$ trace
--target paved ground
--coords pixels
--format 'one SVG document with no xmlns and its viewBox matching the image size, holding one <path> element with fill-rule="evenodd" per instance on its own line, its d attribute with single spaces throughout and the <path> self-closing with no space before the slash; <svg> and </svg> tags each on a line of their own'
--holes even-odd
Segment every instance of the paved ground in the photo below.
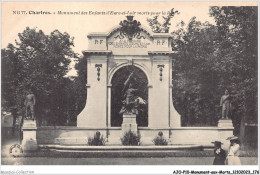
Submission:
<svg viewBox="0 0 260 175">
<path fill-rule="evenodd" d="M 23 157 L 19 158 L 7 157 L 2 157 L 2 165 L 211 165 L 213 162 L 214 157 L 173 157 L 157 158 L 159 157 L 153 158 L 98 158 L 63 158 L 41 157 Z M 244 165 L 257 165 L 257 161 L 258 161 L 257 157 L 241 157 L 241 163 Z"/>
</svg>

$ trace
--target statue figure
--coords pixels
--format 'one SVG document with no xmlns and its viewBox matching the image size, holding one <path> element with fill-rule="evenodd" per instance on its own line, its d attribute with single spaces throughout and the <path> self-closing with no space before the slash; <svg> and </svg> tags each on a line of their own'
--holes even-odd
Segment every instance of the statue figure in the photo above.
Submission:
<svg viewBox="0 0 260 175">
<path fill-rule="evenodd" d="M 29 90 L 29 92 L 27 96 L 26 97 L 24 105 L 25 105 L 26 109 L 26 114 L 25 118 L 27 119 L 31 119 L 34 120 L 35 118 L 35 112 L 34 107 L 35 109 L 35 105 L 36 99 L 35 101 L 35 96 L 32 91 L 33 90 Z M 29 117 L 29 111 L 31 115 Z"/>
<path fill-rule="evenodd" d="M 230 117 L 231 111 L 231 98 L 229 94 L 228 90 L 225 90 L 225 94 L 221 97 L 220 105 L 222 108 L 222 119 L 226 118 L 227 119 L 231 118 Z"/>
<path fill-rule="evenodd" d="M 127 79 L 124 84 L 124 87 L 122 91 L 123 97 L 123 105 L 119 113 L 122 114 L 127 113 L 138 114 L 138 109 L 140 104 L 146 104 L 145 100 L 138 96 L 136 96 L 136 92 L 139 90 L 133 88 L 133 83 L 132 85 L 131 80 L 133 76 L 133 72 L 132 72 Z"/>
</svg>

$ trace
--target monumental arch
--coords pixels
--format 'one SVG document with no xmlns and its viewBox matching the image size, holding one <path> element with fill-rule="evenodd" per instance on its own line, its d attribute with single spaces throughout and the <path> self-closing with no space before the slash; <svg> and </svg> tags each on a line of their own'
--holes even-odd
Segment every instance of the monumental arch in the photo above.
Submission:
<svg viewBox="0 0 260 175">
<path fill-rule="evenodd" d="M 124 26 L 120 26 L 107 33 L 93 33 L 88 35 L 89 43 L 89 49 L 82 52 L 88 61 L 87 68 L 88 81 L 87 84 L 87 97 L 86 106 L 78 117 L 77 126 L 84 127 L 111 127 L 111 88 L 113 88 L 112 80 L 115 73 L 121 68 L 128 66 L 133 66 L 140 69 L 146 75 L 148 82 L 147 86 L 148 90 L 148 127 L 151 128 L 165 127 L 163 128 L 180 126 L 180 116 L 174 108 L 171 95 L 172 89 L 172 58 L 173 54 L 170 43 L 171 41 L 171 35 L 162 33 L 163 34 L 154 34 L 140 27 L 138 22 L 135 23 L 129 19 L 124 21 L 128 26 L 124 28 Z"/>
<path fill-rule="evenodd" d="M 233 135 L 233 126 L 231 120 L 219 120 L 218 126 L 202 127 L 181 127 L 181 117 L 175 109 L 173 105 L 172 86 L 172 65 L 175 54 L 172 50 L 171 45 L 172 38 L 170 34 L 166 33 L 154 33 L 143 28 L 139 22 L 129 15 L 125 20 L 121 21 L 120 25 L 111 30 L 107 33 L 92 33 L 88 35 L 88 49 L 83 51 L 84 56 L 87 60 L 87 87 L 86 105 L 77 118 L 77 127 L 65 126 L 54 127 L 50 126 L 37 128 L 37 143 L 41 145 L 52 144 L 72 144 L 87 145 L 87 138 L 94 136 L 95 132 L 99 131 L 106 139 L 106 145 L 120 145 L 124 132 L 130 129 L 141 135 L 141 145 L 153 145 L 152 141 L 158 134 L 158 132 L 163 132 L 163 136 L 167 139 L 169 144 L 210 145 L 212 141 L 218 140 L 228 147 L 229 144 L 226 138 Z M 137 93 L 139 98 L 138 102 L 143 102 L 140 108 L 133 114 L 122 113 L 123 107 L 132 98 L 130 92 L 125 99 L 125 90 L 127 84 L 127 90 L 132 90 Z"/>
<path fill-rule="evenodd" d="M 137 68 L 144 73 L 148 82 L 147 87 L 148 97 L 147 101 L 148 109 L 148 122 L 147 129 L 164 129 L 172 127 L 180 127 L 180 116 L 173 106 L 172 95 L 172 58 L 174 54 L 171 47 L 171 35 L 163 33 L 157 34 L 148 31 L 140 26 L 140 23 L 130 17 L 120 23 L 121 25 L 106 33 L 93 33 L 88 35 L 89 42 L 88 45 L 89 49 L 82 52 L 87 59 L 87 73 L 88 77 L 87 82 L 87 91 L 86 106 L 77 118 L 77 127 L 113 127 L 110 120 L 114 118 L 111 112 L 113 110 L 111 104 L 111 90 L 113 87 L 112 80 L 117 71 L 126 67 L 132 66 Z"/>
</svg>

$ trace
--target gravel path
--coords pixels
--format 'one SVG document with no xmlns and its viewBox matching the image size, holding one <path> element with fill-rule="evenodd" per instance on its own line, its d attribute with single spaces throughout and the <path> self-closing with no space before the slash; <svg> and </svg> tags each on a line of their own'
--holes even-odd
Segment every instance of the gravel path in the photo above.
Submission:
<svg viewBox="0 0 260 175">
<path fill-rule="evenodd" d="M 64 158 L 42 157 L 23 157 L 19 158 L 7 157 L 2 157 L 2 165 L 212 165 L 214 157 L 169 157 L 161 158 L 155 157 L 147 158 Z M 241 163 L 244 165 L 257 165 L 258 163 L 258 158 L 256 157 L 241 157 Z"/>
</svg>

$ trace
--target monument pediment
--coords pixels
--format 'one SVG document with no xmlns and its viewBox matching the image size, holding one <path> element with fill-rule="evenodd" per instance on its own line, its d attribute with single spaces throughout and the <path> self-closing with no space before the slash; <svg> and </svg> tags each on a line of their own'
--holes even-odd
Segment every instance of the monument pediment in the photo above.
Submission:
<svg viewBox="0 0 260 175">
<path fill-rule="evenodd" d="M 111 50 L 114 55 L 119 55 L 124 54 L 130 55 L 134 54 L 139 55 L 146 55 L 151 48 L 153 44 L 153 39 L 146 33 L 142 31 L 139 32 L 130 37 L 126 34 L 119 30 L 119 31 L 113 33 L 107 40 L 107 46 L 108 50 Z"/>
<path fill-rule="evenodd" d="M 140 27 L 141 25 L 141 23 L 139 21 L 135 20 L 133 20 L 133 16 L 127 16 L 127 20 L 124 20 L 120 22 L 120 27 L 115 31 L 119 31 L 119 35 L 116 36 L 122 39 L 126 37 L 131 41 L 134 38 L 140 39 L 145 36 L 141 36 L 140 33 L 141 31 L 145 31 L 149 36 L 150 34 L 148 32 Z M 113 31 L 110 33 L 113 34 Z"/>
<path fill-rule="evenodd" d="M 89 50 L 107 50 L 111 51 L 113 55 L 148 55 L 148 51 L 171 51 L 171 47 L 169 43 L 171 42 L 171 35 L 164 33 L 160 34 L 156 34 L 145 29 L 141 25 L 141 23 L 136 20 L 133 20 L 133 16 L 127 16 L 127 19 L 120 22 L 118 26 L 108 33 L 93 33 L 88 35 L 89 41 Z"/>
</svg>

